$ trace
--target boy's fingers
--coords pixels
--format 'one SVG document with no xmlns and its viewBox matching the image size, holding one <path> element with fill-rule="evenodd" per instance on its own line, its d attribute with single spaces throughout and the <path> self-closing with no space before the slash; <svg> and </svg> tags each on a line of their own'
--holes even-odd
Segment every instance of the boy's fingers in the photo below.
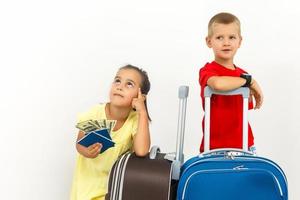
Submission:
<svg viewBox="0 0 300 200">
<path fill-rule="evenodd" d="M 256 104 L 255 109 L 259 109 L 261 107 L 262 103 L 262 99 L 260 98 L 258 98 L 256 102 Z"/>
</svg>

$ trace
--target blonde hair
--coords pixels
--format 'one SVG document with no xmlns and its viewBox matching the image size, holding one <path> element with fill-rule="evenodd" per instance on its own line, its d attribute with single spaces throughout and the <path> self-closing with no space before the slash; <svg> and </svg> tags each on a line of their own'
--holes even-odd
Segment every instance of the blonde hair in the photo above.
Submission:
<svg viewBox="0 0 300 200">
<path fill-rule="evenodd" d="M 221 12 L 212 17 L 209 22 L 208 27 L 208 37 L 211 37 L 213 33 L 213 25 L 217 23 L 222 24 L 227 24 L 236 23 L 238 26 L 239 35 L 241 36 L 241 27 L 239 19 L 234 15 L 230 13 L 222 12 Z"/>
</svg>

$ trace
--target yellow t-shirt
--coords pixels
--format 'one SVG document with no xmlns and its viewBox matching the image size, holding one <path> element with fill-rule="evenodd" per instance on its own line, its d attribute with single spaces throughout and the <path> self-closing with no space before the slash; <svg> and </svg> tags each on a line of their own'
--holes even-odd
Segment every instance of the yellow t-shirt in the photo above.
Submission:
<svg viewBox="0 0 300 200">
<path fill-rule="evenodd" d="M 71 200 L 104 200 L 105 194 L 107 193 L 109 173 L 114 163 L 118 158 L 121 155 L 127 151 L 132 149 L 133 137 L 137 131 L 138 118 L 136 113 L 133 110 L 129 115 L 123 126 L 119 130 L 111 132 L 111 136 L 113 141 L 115 142 L 115 146 L 98 155 L 96 158 L 87 158 L 78 153 L 76 166 L 73 181 L 71 193 Z M 85 121 L 91 119 L 107 119 L 105 112 L 105 104 L 100 104 L 93 107 L 87 112 L 79 115 L 79 122 Z"/>
</svg>

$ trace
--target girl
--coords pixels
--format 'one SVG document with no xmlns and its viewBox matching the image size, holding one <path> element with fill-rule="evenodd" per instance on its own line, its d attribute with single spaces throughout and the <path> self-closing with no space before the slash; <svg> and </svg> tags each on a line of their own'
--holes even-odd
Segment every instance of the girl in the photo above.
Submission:
<svg viewBox="0 0 300 200">
<path fill-rule="evenodd" d="M 147 108 L 146 97 L 150 89 L 150 84 L 147 73 L 141 69 L 131 65 L 126 65 L 118 70 L 111 87 L 110 92 L 110 102 L 97 105 L 87 112 L 79 116 L 79 122 L 91 119 L 97 120 L 98 119 L 117 120 L 116 124 L 111 133 L 112 140 L 117 144 L 113 147 L 100 154 L 101 144 L 97 143 L 92 145 L 87 148 L 76 143 L 78 154 L 71 194 L 71 200 L 104 200 L 107 189 L 109 172 L 112 166 L 119 156 L 127 151 L 132 150 L 139 156 L 144 156 L 149 152 L 150 142 L 149 123 L 150 119 Z M 84 136 L 85 132 L 79 130 L 77 141 Z"/>
</svg>

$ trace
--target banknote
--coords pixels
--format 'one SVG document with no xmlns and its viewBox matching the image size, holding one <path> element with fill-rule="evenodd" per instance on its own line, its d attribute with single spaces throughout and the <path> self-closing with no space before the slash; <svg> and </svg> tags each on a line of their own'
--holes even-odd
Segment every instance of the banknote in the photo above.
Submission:
<svg viewBox="0 0 300 200">
<path fill-rule="evenodd" d="M 77 128 L 87 133 L 88 132 L 89 132 L 97 130 L 108 129 L 108 131 L 110 134 L 116 124 L 117 121 L 115 120 L 100 119 L 98 120 L 92 119 L 77 123 L 76 128 Z"/>
</svg>

